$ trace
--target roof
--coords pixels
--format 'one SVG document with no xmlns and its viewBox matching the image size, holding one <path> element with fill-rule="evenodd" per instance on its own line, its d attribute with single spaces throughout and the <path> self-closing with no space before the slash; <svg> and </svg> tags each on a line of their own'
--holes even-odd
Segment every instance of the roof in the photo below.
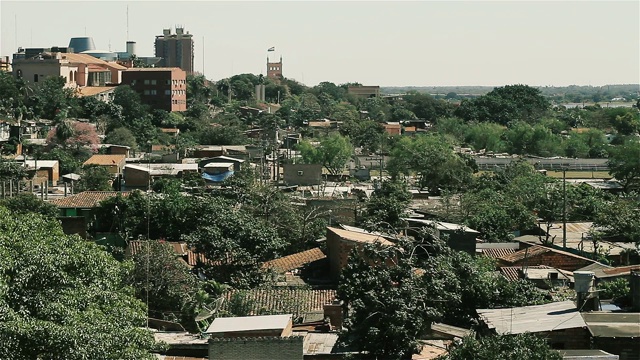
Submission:
<svg viewBox="0 0 640 360">
<path fill-rule="evenodd" d="M 149 241 L 143 240 L 134 240 L 129 242 L 128 246 L 128 250 L 131 255 L 134 255 L 140 252 L 145 250 L 144 245 Z M 188 247 L 186 243 L 174 242 L 163 242 L 168 245 L 171 246 L 174 252 L 178 256 L 182 256 L 187 253 Z M 151 241 L 156 241 L 154 240 L 148 240 Z"/>
<path fill-rule="evenodd" d="M 464 328 L 462 328 L 446 324 L 440 323 L 433 323 L 430 328 L 431 332 L 441 333 L 453 337 L 463 338 L 471 335 L 474 331 Z"/>
<path fill-rule="evenodd" d="M 406 218 L 403 220 L 417 222 L 430 226 L 434 226 L 437 230 L 442 231 L 457 231 L 461 230 L 465 232 L 475 233 L 479 233 L 479 232 L 466 226 L 459 224 L 450 223 L 432 220 L 424 219 Z"/>
<path fill-rule="evenodd" d="M 226 160 L 229 162 L 235 162 L 242 163 L 246 161 L 244 160 L 226 156 L 218 156 L 216 157 L 215 157 L 207 159 L 208 160 Z"/>
<path fill-rule="evenodd" d="M 141 71 L 148 72 L 161 72 L 177 70 L 182 70 L 178 67 L 162 67 L 144 68 L 141 67 L 137 68 L 127 68 L 126 71 L 129 72 Z"/>
<path fill-rule="evenodd" d="M 574 223 L 567 223 L 567 248 L 578 250 L 590 254 L 594 252 L 593 243 L 590 238 L 589 231 L 594 227 L 592 222 L 576 222 Z M 636 244 L 632 242 L 628 243 L 616 242 L 602 240 L 598 242 L 598 250 L 611 256 L 616 256 L 627 250 L 636 250 Z M 556 242 L 561 241 L 563 236 L 562 230 L 563 226 L 561 221 L 556 223 L 553 223 L 549 233 L 551 237 L 556 237 Z"/>
<path fill-rule="evenodd" d="M 119 194 L 123 196 L 128 196 L 129 192 L 105 191 L 87 191 L 65 197 L 49 201 L 59 208 L 93 208 L 98 206 L 100 202 L 118 195 Z"/>
<path fill-rule="evenodd" d="M 319 247 L 293 254 L 269 261 L 264 264 L 264 267 L 273 269 L 281 273 L 286 272 L 303 267 L 303 266 L 312 262 L 324 259 L 326 256 Z"/>
<path fill-rule="evenodd" d="M 118 164 L 125 161 L 126 156 L 121 154 L 115 155 L 96 154 L 83 163 L 83 165 L 102 165 L 102 166 Z"/>
<path fill-rule="evenodd" d="M 113 91 L 116 87 L 94 86 L 87 86 L 85 87 L 79 87 L 77 90 L 77 94 L 81 97 L 88 96 L 92 96 L 105 92 Z"/>
<path fill-rule="evenodd" d="M 160 128 L 160 131 L 164 133 L 179 133 L 180 131 L 179 129 L 175 128 Z"/>
<path fill-rule="evenodd" d="M 312 121 L 308 122 L 308 124 L 309 127 L 330 127 L 335 124 L 335 122 L 329 121 Z"/>
<path fill-rule="evenodd" d="M 580 259 L 591 262 L 595 262 L 595 260 L 590 259 L 568 252 L 547 247 L 539 245 L 535 245 L 528 248 L 520 250 L 514 253 L 500 258 L 502 260 L 509 263 L 515 263 L 524 260 L 525 258 L 529 258 L 541 255 L 550 252 L 556 253 Z"/>
<path fill-rule="evenodd" d="M 581 328 L 586 326 L 585 322 L 578 311 L 573 301 L 563 301 L 540 305 L 528 306 L 512 308 L 492 309 L 479 309 L 477 311 L 481 319 L 490 329 L 494 329 L 499 335 L 510 334 L 518 334 L 528 332 L 534 333 L 574 328 Z"/>
<path fill-rule="evenodd" d="M 338 341 L 338 333 L 322 333 L 310 332 L 305 335 L 303 342 L 303 354 L 307 355 L 330 354 L 334 352 L 334 348 Z"/>
<path fill-rule="evenodd" d="M 155 340 L 160 342 L 161 341 L 173 346 L 180 345 L 205 344 L 208 344 L 208 340 L 200 337 L 199 335 L 186 332 L 161 332 L 155 332 L 154 335 Z"/>
<path fill-rule="evenodd" d="M 109 62 L 99 59 L 88 54 L 74 53 L 64 53 L 60 55 L 70 62 L 76 63 L 89 64 L 96 64 L 103 65 L 119 70 L 126 70 L 127 68 L 114 62 Z"/>
<path fill-rule="evenodd" d="M 212 162 L 205 165 L 204 164 L 204 168 L 228 168 L 234 166 L 234 163 L 228 162 Z"/>
<path fill-rule="evenodd" d="M 237 317 L 215 318 L 205 333 L 216 333 L 237 332 L 261 330 L 268 330 L 285 329 L 291 321 L 292 316 L 291 314 L 284 315 L 249 316 L 243 317 Z"/>
<path fill-rule="evenodd" d="M 38 169 L 47 168 L 53 168 L 59 165 L 59 161 L 57 160 L 26 160 L 26 165 L 31 168 L 35 168 L 37 162 Z M 20 163 L 24 163 L 24 161 L 20 161 Z"/>
<path fill-rule="evenodd" d="M 600 279 L 612 277 L 629 276 L 632 270 L 640 270 L 640 265 L 631 265 L 627 266 L 618 267 L 610 268 L 601 268 L 592 270 L 596 278 Z"/>
<path fill-rule="evenodd" d="M 255 315 L 264 314 L 292 314 L 294 318 L 300 318 L 308 313 L 317 312 L 323 312 L 324 305 L 333 301 L 336 297 L 336 290 L 321 290 L 301 289 L 279 288 L 270 288 L 266 289 L 230 290 L 223 294 L 225 300 L 220 309 L 222 311 L 230 311 L 233 297 L 240 297 L 244 299 L 246 304 L 250 305 L 248 312 Z"/>
<path fill-rule="evenodd" d="M 169 163 L 165 164 L 129 164 L 125 165 L 124 170 L 131 169 L 151 173 L 149 174 L 153 176 L 170 175 L 177 175 L 183 171 L 197 171 L 198 169 L 197 164 L 188 164 Z"/>
<path fill-rule="evenodd" d="M 564 360 L 618 360 L 619 356 L 608 353 L 602 350 L 596 349 L 582 349 L 580 350 L 558 350 L 562 355 Z"/>
<path fill-rule="evenodd" d="M 516 281 L 521 279 L 521 272 L 524 268 L 521 266 L 509 266 L 507 267 L 500 267 L 500 271 L 501 275 L 505 277 L 509 281 Z M 528 269 L 552 269 L 551 267 L 543 265 L 538 265 L 536 266 L 531 266 L 525 267 Z"/>
<path fill-rule="evenodd" d="M 380 235 L 367 234 L 365 233 L 350 231 L 345 230 L 331 227 L 327 227 L 327 230 L 339 236 L 341 239 L 354 242 L 363 243 L 379 243 L 383 245 L 390 246 L 394 244 Z"/>
<path fill-rule="evenodd" d="M 487 257 L 495 259 L 501 258 L 512 254 L 516 252 L 517 251 L 513 249 L 497 248 L 488 248 L 484 249 L 476 249 L 476 252 L 481 254 Z"/>
<path fill-rule="evenodd" d="M 593 337 L 597 337 L 612 338 L 612 337 L 621 338 L 640 338 L 640 313 L 621 313 L 599 312 L 586 312 L 581 315 Z"/>
<path fill-rule="evenodd" d="M 598 269 L 603 269 L 612 268 L 611 266 L 596 262 L 597 263 L 593 263 L 581 268 L 576 270 L 577 271 L 594 271 L 594 272 Z"/>
</svg>

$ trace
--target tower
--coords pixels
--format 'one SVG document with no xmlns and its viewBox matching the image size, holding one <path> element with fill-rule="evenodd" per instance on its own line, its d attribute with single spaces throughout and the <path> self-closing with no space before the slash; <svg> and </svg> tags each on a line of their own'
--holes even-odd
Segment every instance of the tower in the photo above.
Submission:
<svg viewBox="0 0 640 360">
<path fill-rule="evenodd" d="M 158 64 L 159 67 L 178 67 L 190 74 L 194 72 L 194 48 L 193 35 L 188 32 L 185 33 L 184 28 L 176 26 L 175 34 L 171 34 L 171 29 L 163 29 L 163 35 L 157 35 L 155 41 L 155 56 L 163 59 Z"/>
<path fill-rule="evenodd" d="M 282 70 L 282 57 L 280 57 L 280 61 L 278 62 L 270 62 L 268 56 L 267 59 L 267 77 L 273 79 L 279 79 L 277 80 L 283 79 Z"/>
</svg>

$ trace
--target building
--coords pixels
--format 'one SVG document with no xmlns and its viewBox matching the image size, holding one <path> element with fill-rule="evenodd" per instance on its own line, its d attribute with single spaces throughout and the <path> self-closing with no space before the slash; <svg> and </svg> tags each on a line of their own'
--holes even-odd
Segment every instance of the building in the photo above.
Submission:
<svg viewBox="0 0 640 360">
<path fill-rule="evenodd" d="M 306 186 L 322 184 L 322 170 L 323 166 L 320 164 L 283 164 L 284 182 L 288 185 L 293 185 Z"/>
<path fill-rule="evenodd" d="M 498 262 L 500 266 L 519 266 L 544 265 L 563 270 L 574 271 L 596 262 L 595 260 L 589 259 L 572 253 L 551 248 L 539 245 L 535 245 L 499 258 Z"/>
<path fill-rule="evenodd" d="M 161 109 L 170 112 L 178 111 L 176 112 L 186 111 L 187 107 L 186 84 L 186 72 L 180 68 L 174 67 L 162 67 L 158 68 L 131 68 L 122 72 L 122 84 L 128 85 L 141 96 L 141 101 L 155 109 Z"/>
<path fill-rule="evenodd" d="M 275 79 L 278 80 L 283 79 L 282 66 L 282 57 L 280 57 L 280 61 L 278 62 L 270 62 L 269 58 L 267 56 L 267 77 L 271 79 Z"/>
<path fill-rule="evenodd" d="M 125 155 L 110 155 L 96 154 L 83 163 L 83 166 L 92 165 L 103 166 L 108 170 L 110 174 L 115 175 L 121 174 L 123 170 L 126 163 L 126 159 Z"/>
<path fill-rule="evenodd" d="M 348 259 L 352 251 L 361 249 L 364 245 L 378 243 L 384 246 L 390 246 L 394 244 L 386 239 L 382 234 L 372 233 L 364 231 L 353 231 L 331 227 L 327 227 L 327 234 L 326 232 L 328 254 L 331 276 L 334 279 L 338 279 L 342 271 L 348 263 Z"/>
<path fill-rule="evenodd" d="M 177 67 L 189 74 L 192 74 L 194 70 L 194 48 L 193 35 L 185 32 L 183 27 L 175 27 L 176 34 L 171 34 L 171 29 L 163 29 L 163 35 L 156 36 L 155 43 L 155 56 L 161 58 L 158 64 L 159 67 Z"/>
<path fill-rule="evenodd" d="M 377 97 L 380 96 L 380 86 L 348 86 L 348 94 L 350 94 L 354 95 L 358 97 L 365 98 Z"/>
<path fill-rule="evenodd" d="M 596 312 L 586 312 L 581 314 L 592 337 L 594 347 L 619 356 L 619 360 L 625 360 L 640 359 L 640 313 Z"/>
<path fill-rule="evenodd" d="M 448 246 L 455 250 L 463 251 L 473 255 L 476 253 L 476 237 L 478 236 L 479 232 L 466 226 L 457 224 L 417 218 L 406 218 L 408 225 L 408 234 L 414 236 L 423 236 L 420 230 L 424 228 L 428 228 L 432 230 L 435 237 L 442 238 L 446 235 L 446 241 Z"/>
<path fill-rule="evenodd" d="M 15 78 L 20 78 L 29 83 L 38 83 L 49 77 L 63 77 L 67 87 L 104 86 L 121 83 L 122 71 L 127 68 L 114 62 L 109 62 L 99 59 L 87 54 L 80 54 L 56 52 L 45 52 L 29 58 L 14 58 L 13 65 L 13 74 Z"/>
<path fill-rule="evenodd" d="M 8 72 L 12 72 L 11 63 L 8 56 L 2 56 L 4 57 L 0 57 L 0 71 Z"/>
<path fill-rule="evenodd" d="M 157 164 L 128 164 L 124 166 L 123 173 L 126 188 L 146 188 L 158 178 L 180 178 L 187 173 L 198 173 L 198 164 L 177 164 L 172 163 L 166 164 Z"/>
<path fill-rule="evenodd" d="M 210 164 L 233 163 L 233 171 L 240 171 L 245 160 L 227 156 L 221 155 L 222 156 L 217 156 L 210 158 L 204 159 L 198 162 L 197 166 L 201 169 L 210 168 L 214 165 Z"/>
<path fill-rule="evenodd" d="M 62 198 L 56 199 L 51 201 L 52 204 L 58 207 L 62 227 L 65 234 L 78 234 L 83 238 L 87 238 L 87 229 L 88 225 L 93 219 L 94 214 L 93 210 L 99 206 L 100 202 L 119 195 L 128 197 L 129 193 L 121 193 L 113 191 L 86 191 L 77 194 Z"/>
<path fill-rule="evenodd" d="M 254 337 L 284 337 L 292 335 L 292 314 L 286 314 L 284 315 L 248 316 L 242 317 L 219 317 L 214 320 L 205 332 L 212 337 L 231 338 Z"/>
</svg>

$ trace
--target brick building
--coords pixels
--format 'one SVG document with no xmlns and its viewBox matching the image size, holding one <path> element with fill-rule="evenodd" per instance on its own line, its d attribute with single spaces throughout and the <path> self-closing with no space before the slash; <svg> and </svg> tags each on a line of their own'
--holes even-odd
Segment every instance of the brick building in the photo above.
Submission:
<svg viewBox="0 0 640 360">
<path fill-rule="evenodd" d="M 516 266 L 539 265 L 544 265 L 563 270 L 574 271 L 597 262 L 593 260 L 568 252 L 537 245 L 529 247 L 498 259 L 499 266 Z"/>
<path fill-rule="evenodd" d="M 338 279 L 342 271 L 347 265 L 349 256 L 354 249 L 359 250 L 366 244 L 380 243 L 385 246 L 390 246 L 394 244 L 379 234 L 369 233 L 364 231 L 360 232 L 356 231 L 352 231 L 331 227 L 327 227 L 327 231 L 326 235 L 327 241 L 328 255 L 330 266 L 331 278 Z"/>
<path fill-rule="evenodd" d="M 186 72 L 178 67 L 165 67 L 161 68 L 132 68 L 122 72 L 122 84 L 128 85 L 141 96 L 141 101 L 155 109 L 160 109 L 171 112 L 179 112 L 186 111 L 187 107 L 187 99 Z"/>
<path fill-rule="evenodd" d="M 278 80 L 283 79 L 282 66 L 282 57 L 280 57 L 280 61 L 278 62 L 270 62 L 269 58 L 267 56 L 267 77 L 271 79 L 276 79 Z"/>
</svg>

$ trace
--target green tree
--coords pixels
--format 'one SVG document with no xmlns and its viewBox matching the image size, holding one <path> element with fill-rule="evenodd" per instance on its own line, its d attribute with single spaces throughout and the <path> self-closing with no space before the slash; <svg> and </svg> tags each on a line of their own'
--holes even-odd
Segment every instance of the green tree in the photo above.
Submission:
<svg viewBox="0 0 640 360">
<path fill-rule="evenodd" d="M 28 103 L 34 110 L 38 117 L 54 120 L 62 114 L 67 114 L 70 112 L 77 111 L 78 103 L 72 89 L 65 87 L 65 79 L 62 77 L 47 77 L 42 81 L 34 86 L 34 93 Z"/>
<path fill-rule="evenodd" d="M 16 161 L 8 160 L 0 157 L 0 182 L 21 180 L 28 176 L 28 173 L 24 165 Z"/>
<path fill-rule="evenodd" d="M 58 214 L 58 208 L 54 205 L 40 199 L 32 193 L 21 193 L 14 196 L 0 201 L 0 206 L 3 206 L 15 214 L 25 214 L 36 213 L 48 218 L 55 218 Z"/>
<path fill-rule="evenodd" d="M 146 311 L 144 304 L 133 296 L 133 290 L 124 281 L 131 269 L 130 263 L 120 263 L 98 246 L 74 236 L 65 235 L 58 223 L 32 214 L 20 215 L 0 207 L 0 253 L 3 259 L 0 265 L 0 341 L 0 358 L 9 359 L 142 359 L 152 359 L 150 352 L 156 345 L 152 333 L 145 329 Z"/>
<path fill-rule="evenodd" d="M 315 147 L 308 142 L 304 141 L 299 145 L 299 150 L 301 154 L 303 162 L 309 164 L 322 164 L 331 174 L 336 175 L 341 174 L 345 166 L 350 159 L 353 153 L 353 147 L 350 142 L 349 138 L 342 136 L 336 132 L 320 140 L 319 146 Z"/>
<path fill-rule="evenodd" d="M 136 139 L 132 132 L 128 128 L 124 127 L 120 127 L 112 130 L 107 133 L 104 142 L 107 144 L 114 144 L 119 145 L 128 146 L 135 151 L 137 147 Z"/>
<path fill-rule="evenodd" d="M 616 179 L 620 181 L 626 190 L 636 189 L 640 184 L 640 141 L 634 140 L 628 140 L 625 144 L 611 148 L 608 163 L 609 171 Z"/>
<path fill-rule="evenodd" d="M 112 176 L 105 167 L 97 165 L 85 165 L 80 172 L 81 177 L 77 184 L 76 189 L 77 192 L 88 191 L 105 191 L 112 190 Z"/>
<path fill-rule="evenodd" d="M 369 200 L 367 201 L 363 212 L 360 216 L 359 221 L 366 228 L 372 230 L 379 230 L 392 231 L 404 228 L 404 218 L 406 214 L 408 206 L 411 200 L 411 195 L 408 190 L 406 183 L 398 180 L 385 181 L 377 185 Z"/>
<path fill-rule="evenodd" d="M 526 333 L 525 334 L 509 335 L 501 335 L 489 336 L 478 339 L 469 337 L 463 339 L 462 344 L 457 346 L 450 350 L 449 354 L 437 358 L 440 360 L 509 360 L 513 359 L 532 360 L 561 360 L 562 356 L 559 352 L 550 348 L 545 339 Z"/>
</svg>

